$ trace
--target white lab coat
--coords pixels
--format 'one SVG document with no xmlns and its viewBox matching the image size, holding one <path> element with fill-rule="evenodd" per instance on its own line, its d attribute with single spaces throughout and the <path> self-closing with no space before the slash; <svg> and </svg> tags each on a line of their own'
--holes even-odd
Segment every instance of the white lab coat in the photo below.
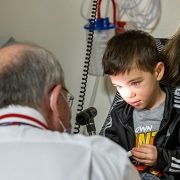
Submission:
<svg viewBox="0 0 180 180">
<path fill-rule="evenodd" d="M 31 108 L 16 106 L 10 106 L 7 108 L 0 110 L 0 179 L 3 180 L 136 180 L 140 179 L 138 173 L 131 164 L 127 156 L 127 153 L 119 146 L 107 139 L 99 136 L 86 137 L 82 135 L 70 135 L 65 133 L 53 132 L 45 129 L 46 123 L 44 119 L 39 112 Z M 34 118 L 41 122 L 39 125 L 36 121 L 34 121 L 14 115 L 12 114 L 18 114 Z M 5 124 L 10 122 L 19 122 L 26 123 L 29 125 L 19 125 Z"/>
</svg>

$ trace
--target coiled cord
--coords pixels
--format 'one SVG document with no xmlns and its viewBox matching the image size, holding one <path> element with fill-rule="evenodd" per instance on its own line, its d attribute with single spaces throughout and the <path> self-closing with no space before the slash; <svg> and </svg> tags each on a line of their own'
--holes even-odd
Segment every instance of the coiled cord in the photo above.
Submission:
<svg viewBox="0 0 180 180">
<path fill-rule="evenodd" d="M 90 61 L 92 48 L 93 43 L 94 31 L 96 16 L 97 8 L 98 4 L 98 0 L 93 0 L 92 3 L 92 7 L 90 20 L 89 22 L 92 28 L 89 29 L 88 32 L 87 42 L 86 51 L 85 57 L 84 66 L 82 77 L 81 87 L 78 103 L 77 113 L 83 110 L 84 103 L 86 90 L 88 75 Z M 74 129 L 74 134 L 78 134 L 80 131 L 80 125 L 77 124 L 77 122 L 75 122 Z"/>
</svg>

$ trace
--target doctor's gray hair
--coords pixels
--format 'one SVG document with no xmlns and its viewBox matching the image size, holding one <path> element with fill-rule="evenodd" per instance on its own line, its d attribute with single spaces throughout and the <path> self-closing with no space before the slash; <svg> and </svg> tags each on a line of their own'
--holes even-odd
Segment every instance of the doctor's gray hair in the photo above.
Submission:
<svg viewBox="0 0 180 180">
<path fill-rule="evenodd" d="M 33 44 L 27 43 L 17 43 L 8 46 L 22 46 L 18 53 L 14 53 L 8 54 L 8 58 L 13 58 L 13 60 L 8 63 L 3 67 L 0 68 L 0 108 L 10 105 L 18 105 L 29 106 L 34 108 L 38 108 L 42 106 L 44 99 L 51 91 L 55 85 L 60 84 L 65 87 L 64 77 L 64 73 L 62 68 L 59 62 L 51 52 L 39 46 Z M 0 56 L 1 54 L 1 48 L 0 50 Z M 3 48 L 7 48 L 7 46 Z"/>
</svg>

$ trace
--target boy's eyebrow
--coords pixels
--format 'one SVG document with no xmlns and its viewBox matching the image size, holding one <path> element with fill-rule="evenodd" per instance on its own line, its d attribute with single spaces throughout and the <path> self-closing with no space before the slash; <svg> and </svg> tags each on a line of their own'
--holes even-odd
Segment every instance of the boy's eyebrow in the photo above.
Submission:
<svg viewBox="0 0 180 180">
<path fill-rule="evenodd" d="M 136 78 L 129 80 L 128 83 L 131 82 L 139 80 L 142 80 L 144 78 L 140 77 L 136 77 Z"/>
</svg>

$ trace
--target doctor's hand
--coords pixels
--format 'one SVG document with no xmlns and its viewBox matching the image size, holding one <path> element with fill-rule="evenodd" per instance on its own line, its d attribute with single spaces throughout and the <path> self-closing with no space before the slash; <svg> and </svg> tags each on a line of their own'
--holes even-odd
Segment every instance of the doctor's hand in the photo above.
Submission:
<svg viewBox="0 0 180 180">
<path fill-rule="evenodd" d="M 155 146 L 153 145 L 147 144 L 143 144 L 138 148 L 136 148 L 136 147 L 131 150 L 132 156 L 136 161 L 144 164 L 150 166 L 155 164 L 157 159 L 157 150 Z"/>
</svg>

